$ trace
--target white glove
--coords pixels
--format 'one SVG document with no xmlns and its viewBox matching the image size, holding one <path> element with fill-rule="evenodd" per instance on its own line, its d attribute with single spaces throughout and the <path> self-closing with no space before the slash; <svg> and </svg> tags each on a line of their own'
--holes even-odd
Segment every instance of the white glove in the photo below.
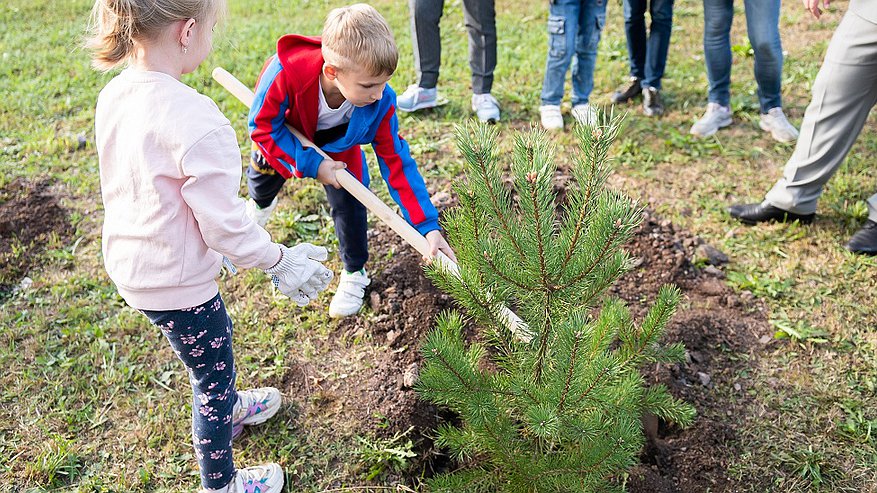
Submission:
<svg viewBox="0 0 877 493">
<path fill-rule="evenodd" d="M 299 306 L 306 306 L 311 300 L 316 298 L 319 291 L 324 290 L 333 278 L 333 273 L 320 262 L 328 260 L 328 252 L 325 247 L 320 247 L 307 243 L 303 243 L 290 248 L 278 243 L 281 250 L 281 258 L 275 266 L 265 270 L 272 278 L 272 282 L 281 292 L 289 297 Z"/>
</svg>

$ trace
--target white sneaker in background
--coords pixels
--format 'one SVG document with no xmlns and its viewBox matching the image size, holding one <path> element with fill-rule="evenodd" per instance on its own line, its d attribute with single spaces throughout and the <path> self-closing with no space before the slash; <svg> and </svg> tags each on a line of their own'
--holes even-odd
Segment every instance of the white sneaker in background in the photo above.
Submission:
<svg viewBox="0 0 877 493">
<path fill-rule="evenodd" d="M 547 130 L 553 131 L 556 130 L 562 130 L 564 126 L 563 118 L 561 113 L 561 109 L 559 105 L 544 105 L 539 107 L 541 125 Z"/>
<path fill-rule="evenodd" d="M 438 101 L 437 88 L 423 88 L 416 85 L 409 85 L 405 92 L 398 96 L 396 102 L 396 106 L 400 111 L 411 112 L 419 110 L 438 106 Z"/>
<path fill-rule="evenodd" d="M 798 130 L 789 122 L 781 107 L 775 107 L 770 109 L 767 113 L 761 115 L 759 125 L 762 130 L 769 132 L 774 139 L 780 142 L 786 143 L 796 141 L 799 134 Z"/>
<path fill-rule="evenodd" d="M 594 108 L 588 103 L 576 105 L 572 108 L 571 114 L 579 124 L 593 126 L 597 124 L 598 115 L 595 108 Z"/>
<path fill-rule="evenodd" d="M 707 107 L 706 113 L 691 127 L 690 134 L 700 137 L 705 137 L 713 135 L 721 128 L 731 125 L 732 121 L 731 113 L 729 107 L 725 107 L 718 104 L 710 102 Z"/>
<path fill-rule="evenodd" d="M 483 94 L 473 94 L 472 99 L 472 108 L 476 113 L 477 117 L 483 122 L 492 123 L 496 123 L 500 118 L 500 109 L 497 100 L 489 93 L 485 93 Z"/>
<path fill-rule="evenodd" d="M 365 288 L 370 284 L 370 280 L 364 268 L 360 271 L 352 273 L 342 271 L 338 287 L 330 303 L 329 310 L 330 317 L 337 318 L 345 317 L 357 314 L 360 310 L 364 301 Z"/>
<path fill-rule="evenodd" d="M 244 426 L 251 426 L 263 423 L 275 415 L 281 406 L 282 398 L 280 391 L 272 387 L 265 387 L 236 392 L 238 395 L 238 400 L 233 409 L 233 422 L 232 437 L 235 438 L 242 432 Z"/>
<path fill-rule="evenodd" d="M 269 206 L 265 208 L 260 208 L 251 197 L 246 204 L 246 215 L 249 217 L 260 226 L 265 229 L 268 221 L 277 205 L 277 198 L 276 196 Z"/>
</svg>

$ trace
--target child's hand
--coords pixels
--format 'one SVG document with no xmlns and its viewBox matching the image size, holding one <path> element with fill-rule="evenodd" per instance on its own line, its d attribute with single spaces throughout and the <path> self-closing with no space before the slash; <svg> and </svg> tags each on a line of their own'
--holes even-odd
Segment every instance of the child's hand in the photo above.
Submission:
<svg viewBox="0 0 877 493">
<path fill-rule="evenodd" d="M 341 187 L 335 176 L 336 170 L 342 169 L 346 169 L 346 164 L 342 162 L 329 159 L 324 159 L 319 166 L 316 178 L 322 184 L 334 187 L 336 189 L 340 189 Z"/>
<path fill-rule="evenodd" d="M 437 256 L 439 251 L 440 251 L 456 263 L 457 259 L 453 251 L 439 230 L 434 230 L 427 233 L 425 236 L 428 241 L 430 249 L 430 255 L 433 257 Z M 433 259 L 424 257 L 424 262 L 431 262 Z"/>
</svg>

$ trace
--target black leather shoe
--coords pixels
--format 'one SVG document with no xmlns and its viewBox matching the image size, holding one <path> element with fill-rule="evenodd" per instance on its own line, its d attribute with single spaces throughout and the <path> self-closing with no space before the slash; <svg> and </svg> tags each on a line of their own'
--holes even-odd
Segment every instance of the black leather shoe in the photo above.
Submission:
<svg viewBox="0 0 877 493">
<path fill-rule="evenodd" d="M 729 207 L 728 211 L 730 215 L 745 224 L 752 225 L 762 222 L 772 221 L 781 222 L 792 222 L 797 220 L 803 224 L 810 224 L 813 220 L 816 214 L 797 214 L 783 210 L 771 205 L 764 205 L 761 203 L 754 203 L 752 204 L 739 204 Z"/>
<path fill-rule="evenodd" d="M 610 98 L 612 103 L 625 103 L 635 98 L 640 97 L 642 93 L 641 80 L 635 77 L 631 77 L 627 86 L 620 88 L 613 93 Z"/>
<path fill-rule="evenodd" d="M 871 220 L 867 220 L 863 227 L 854 234 L 845 246 L 851 253 L 870 255 L 877 255 L 877 222 Z"/>
<path fill-rule="evenodd" d="M 661 116 L 664 112 L 664 107 L 662 103 L 659 90 L 653 87 L 649 87 L 642 90 L 643 101 L 642 105 L 644 114 L 647 116 Z"/>
</svg>

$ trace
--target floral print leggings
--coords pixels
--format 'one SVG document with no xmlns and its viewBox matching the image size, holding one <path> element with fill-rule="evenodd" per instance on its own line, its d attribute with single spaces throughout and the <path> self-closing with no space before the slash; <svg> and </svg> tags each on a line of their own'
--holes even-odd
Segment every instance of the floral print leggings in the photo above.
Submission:
<svg viewBox="0 0 877 493">
<path fill-rule="evenodd" d="M 237 399 L 235 387 L 235 372 L 232 348 L 232 324 L 221 296 L 217 294 L 214 298 L 201 305 L 180 310 L 162 311 L 141 310 L 153 324 L 160 328 L 178 357 L 186 367 L 193 392 L 192 421 L 193 445 L 198 459 L 203 488 L 220 489 L 231 481 L 235 473 L 232 457 L 232 411 Z"/>
</svg>

